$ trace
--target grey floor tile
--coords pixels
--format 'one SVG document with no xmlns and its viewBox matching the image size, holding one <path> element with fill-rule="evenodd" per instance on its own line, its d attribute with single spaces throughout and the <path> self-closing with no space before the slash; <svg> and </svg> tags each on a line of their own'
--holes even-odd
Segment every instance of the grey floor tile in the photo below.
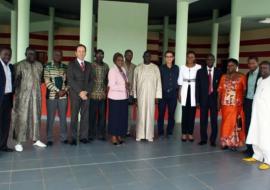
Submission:
<svg viewBox="0 0 270 190">
<path fill-rule="evenodd" d="M 18 161 L 13 161 L 13 167 L 12 165 L 13 170 L 19 170 L 30 169 L 41 168 L 41 160 L 22 160 L 24 161 L 16 160 Z"/>
<path fill-rule="evenodd" d="M 70 165 L 86 164 L 94 163 L 95 162 L 92 156 L 86 155 L 84 156 L 75 156 L 69 157 L 67 158 Z"/>
<path fill-rule="evenodd" d="M 115 173 L 128 172 L 127 168 L 125 163 L 116 163 L 112 164 L 103 164 L 97 165 L 101 170 L 102 172 L 106 174 Z"/>
<path fill-rule="evenodd" d="M 46 190 L 77 190 L 79 189 L 79 185 L 76 183 L 75 179 L 71 178 L 67 178 L 65 179 L 53 180 L 45 181 L 45 184 Z"/>
<path fill-rule="evenodd" d="M 29 182 L 24 182 L 12 183 L 10 187 L 10 190 L 45 190 L 44 187 L 43 182 L 41 181 L 29 181 L 31 182 L 27 181 Z"/>
<path fill-rule="evenodd" d="M 65 166 L 69 165 L 69 164 L 67 160 L 68 159 L 62 158 L 56 158 L 48 157 L 50 158 L 45 159 L 47 158 L 43 158 L 41 161 L 41 167 L 43 168 L 52 167 L 61 166 Z"/>
<path fill-rule="evenodd" d="M 112 153 L 106 153 L 104 154 L 99 154 L 95 155 L 97 154 L 92 154 L 93 159 L 95 163 L 100 163 L 109 162 L 113 162 L 118 160 L 116 156 Z"/>
<path fill-rule="evenodd" d="M 258 171 L 258 164 L 252 165 L 241 162 L 243 156 L 240 152 L 222 151 L 217 147 L 213 148 L 208 145 L 202 147 L 194 143 L 184 143 L 179 140 L 180 128 L 181 127 L 177 126 L 175 135 L 171 138 L 167 139 L 155 139 L 155 143 L 139 142 L 135 142 L 133 138 L 127 138 L 126 143 L 122 146 L 115 147 L 108 142 L 96 141 L 85 145 L 71 146 L 58 143 L 51 147 L 44 149 L 33 148 L 30 142 L 24 146 L 24 151 L 20 153 L 0 154 L 0 190 L 20 189 L 35 190 L 136 190 L 213 190 L 225 190 L 229 189 L 240 190 L 269 190 L 270 184 L 270 171 Z M 41 137 L 45 139 L 46 123 L 42 121 L 41 133 Z M 199 140 L 199 126 L 195 130 L 195 138 Z M 58 137 L 59 129 L 56 129 L 56 141 L 59 141 Z M 60 125 L 57 121 L 55 125 Z"/>
<path fill-rule="evenodd" d="M 12 161 L 0 161 L 0 172 L 3 171 L 7 171 L 12 169 L 12 163 L 13 165 Z"/>
<path fill-rule="evenodd" d="M 148 169 L 153 167 L 148 163 L 147 162 L 142 160 L 143 161 L 135 161 L 125 162 L 126 169 L 127 167 L 129 170 L 133 170 Z"/>
<path fill-rule="evenodd" d="M 73 175 L 78 176 L 88 176 L 97 175 L 101 175 L 101 172 L 97 165 L 91 166 L 84 165 L 82 166 L 75 166 L 71 167 L 71 172 L 72 170 Z"/>
<path fill-rule="evenodd" d="M 16 182 L 33 181 L 37 181 L 42 180 L 41 170 L 34 170 L 32 171 L 26 171 L 12 172 L 11 175 L 11 181 L 12 183 Z"/>
<path fill-rule="evenodd" d="M 204 185 L 194 178 L 190 176 L 185 176 L 187 177 L 180 177 L 170 178 L 169 181 L 181 190 L 207 190 L 207 186 Z"/>
<path fill-rule="evenodd" d="M 9 190 L 10 186 L 10 184 L 1 184 L 0 182 L 0 190 Z"/>
<path fill-rule="evenodd" d="M 159 181 L 166 178 L 156 171 L 152 169 L 146 169 L 144 170 L 135 170 L 130 172 L 137 180 L 145 183 L 147 182 L 151 182 L 150 183 Z"/>
<path fill-rule="evenodd" d="M 0 183 L 9 183 L 11 178 L 10 179 L 11 175 L 11 172 L 0 172 Z"/>
<path fill-rule="evenodd" d="M 79 186 L 79 188 L 94 188 L 107 186 L 109 185 L 105 177 L 101 175 L 97 175 L 87 176 L 82 175 L 80 176 L 76 176 L 76 181 Z"/>
<path fill-rule="evenodd" d="M 114 185 L 123 184 L 127 184 L 137 181 L 135 177 L 128 172 L 125 172 L 121 173 L 117 173 L 105 174 L 105 176 L 107 180 L 112 186 Z"/>
<path fill-rule="evenodd" d="M 43 169 L 42 171 L 44 178 L 46 181 L 49 180 L 53 180 L 55 181 L 65 179 L 69 179 L 73 177 L 73 176 L 69 167 L 65 167 L 65 168 L 46 169 Z"/>
</svg>

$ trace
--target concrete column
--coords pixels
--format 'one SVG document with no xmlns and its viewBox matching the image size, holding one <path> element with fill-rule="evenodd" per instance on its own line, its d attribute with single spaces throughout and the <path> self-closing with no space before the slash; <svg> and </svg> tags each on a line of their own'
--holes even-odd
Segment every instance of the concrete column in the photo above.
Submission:
<svg viewBox="0 0 270 190">
<path fill-rule="evenodd" d="M 84 44 L 85 45 L 87 49 L 87 53 L 85 58 L 87 61 L 91 61 L 92 59 L 92 45 L 93 41 L 92 37 L 93 29 L 92 31 L 93 25 L 93 0 L 81 0 L 80 20 L 80 43 Z"/>
<path fill-rule="evenodd" d="M 232 0 L 231 11 L 232 9 L 231 16 L 231 24 L 230 37 L 230 41 L 229 56 L 230 58 L 234 58 L 238 60 L 239 60 L 240 44 L 241 26 L 241 16 L 238 16 L 236 12 L 236 1 L 238 0 Z"/>
<path fill-rule="evenodd" d="M 54 7 L 50 7 L 49 10 L 49 20 L 48 37 L 48 62 L 50 62 L 53 58 L 54 42 L 54 25 L 55 11 Z"/>
<path fill-rule="evenodd" d="M 184 65 L 186 62 L 187 45 L 188 29 L 188 19 L 189 1 L 187 0 L 177 0 L 177 12 L 176 31 L 176 46 L 175 50 L 176 54 L 175 59 L 175 63 L 179 66 Z M 177 123 L 180 123 L 181 121 L 181 106 L 182 105 L 178 104 L 175 117 Z"/>
<path fill-rule="evenodd" d="M 96 45 L 97 44 L 95 40 L 97 33 L 97 28 L 96 17 L 93 13 L 92 31 L 92 52 L 94 52 L 94 49 Z M 92 56 L 91 55 L 91 60 L 89 61 L 93 62 L 94 61 L 94 57 Z"/>
<path fill-rule="evenodd" d="M 18 4 L 17 0 L 14 0 L 13 2 L 14 8 L 15 9 L 11 10 L 11 42 L 12 56 L 11 61 L 12 63 L 16 63 L 17 61 L 17 8 L 18 10 L 17 6 L 17 2 Z"/>
<path fill-rule="evenodd" d="M 17 60 L 20 61 L 24 59 L 25 59 L 25 51 L 26 49 L 29 45 L 29 35 L 30 17 L 30 0 L 19 0 L 18 3 L 18 17 L 17 24 L 18 22 L 17 33 L 17 42 L 20 42 L 18 43 L 17 44 Z"/>
<path fill-rule="evenodd" d="M 164 18 L 163 31 L 163 53 L 162 55 L 163 63 L 164 65 L 165 61 L 164 55 L 167 50 L 168 50 L 169 36 L 168 38 L 169 28 L 169 16 L 165 16 Z"/>
<path fill-rule="evenodd" d="M 211 45 L 211 52 L 215 57 L 216 59 L 215 64 L 215 66 L 217 62 L 218 48 L 218 38 L 219 34 L 218 36 L 219 30 L 219 23 L 216 21 L 218 17 L 219 12 L 216 8 L 214 11 L 213 9 L 213 21 L 212 28 Z"/>
</svg>

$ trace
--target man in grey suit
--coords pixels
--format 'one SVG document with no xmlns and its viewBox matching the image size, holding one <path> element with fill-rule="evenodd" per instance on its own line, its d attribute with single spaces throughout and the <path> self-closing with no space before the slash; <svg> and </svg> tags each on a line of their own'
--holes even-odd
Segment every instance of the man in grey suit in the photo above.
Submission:
<svg viewBox="0 0 270 190">
<path fill-rule="evenodd" d="M 90 86 L 90 63 L 84 60 L 86 53 L 86 48 L 83 44 L 79 44 L 76 48 L 75 54 L 77 59 L 69 63 L 67 71 L 67 77 L 68 85 L 70 88 L 70 92 L 71 114 L 71 118 L 72 138 L 71 145 L 77 145 L 77 135 L 78 121 L 78 117 L 79 111 L 81 116 L 79 137 L 81 142 L 85 144 L 89 142 L 87 138 L 88 138 L 89 123 L 89 102 L 88 97 Z"/>
</svg>

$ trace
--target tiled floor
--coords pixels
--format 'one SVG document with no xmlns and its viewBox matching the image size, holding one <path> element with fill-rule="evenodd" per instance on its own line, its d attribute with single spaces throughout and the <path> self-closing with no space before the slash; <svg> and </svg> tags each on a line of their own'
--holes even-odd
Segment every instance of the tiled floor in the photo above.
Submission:
<svg viewBox="0 0 270 190">
<path fill-rule="evenodd" d="M 237 152 L 223 151 L 218 148 L 213 148 L 209 146 L 198 146 L 197 143 L 182 143 L 176 136 L 169 139 L 158 139 L 154 143 L 136 142 L 132 138 L 127 140 L 126 144 L 116 147 L 106 142 L 94 141 L 92 144 L 75 146 L 56 144 L 52 147 L 41 149 L 34 148 L 30 145 L 25 146 L 25 151 L 21 153 L 1 153 L 0 158 L 0 190 L 153 190 L 239 190 L 243 189 L 248 190 L 270 190 L 270 171 L 263 172 L 257 169 L 258 164 L 253 165 L 249 165 L 242 162 L 242 154 Z"/>
</svg>

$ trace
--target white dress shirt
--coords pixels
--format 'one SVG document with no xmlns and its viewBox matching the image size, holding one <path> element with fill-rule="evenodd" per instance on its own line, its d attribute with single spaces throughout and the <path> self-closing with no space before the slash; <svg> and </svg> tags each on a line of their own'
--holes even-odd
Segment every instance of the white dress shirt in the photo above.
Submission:
<svg viewBox="0 0 270 190">
<path fill-rule="evenodd" d="M 81 67 L 85 65 L 83 65 L 82 66 L 82 62 L 84 64 L 84 60 L 80 60 L 78 57 L 77 60 L 79 63 Z"/>
<path fill-rule="evenodd" d="M 12 91 L 12 76 L 11 72 L 10 67 L 9 68 L 10 63 L 6 64 L 3 62 L 1 58 L 0 57 L 0 61 L 3 67 L 5 75 L 6 80 L 5 87 L 5 94 L 13 92 Z"/>
<path fill-rule="evenodd" d="M 182 106 L 186 106 L 186 102 L 188 90 L 188 86 L 190 85 L 191 105 L 193 107 L 197 106 L 196 105 L 195 89 L 196 77 L 197 72 L 201 67 L 200 65 L 196 64 L 194 67 L 190 68 L 185 65 L 183 65 L 180 67 L 180 71 L 178 81 L 178 85 L 182 86 L 181 89 L 181 102 Z"/>
<path fill-rule="evenodd" d="M 213 80 L 214 74 L 214 68 L 215 70 L 214 65 L 212 68 L 208 67 L 207 65 L 207 73 L 209 76 L 209 70 L 211 69 L 211 79 L 212 79 L 211 83 L 212 87 L 211 87 L 213 91 L 213 84 L 214 78 Z"/>
</svg>

